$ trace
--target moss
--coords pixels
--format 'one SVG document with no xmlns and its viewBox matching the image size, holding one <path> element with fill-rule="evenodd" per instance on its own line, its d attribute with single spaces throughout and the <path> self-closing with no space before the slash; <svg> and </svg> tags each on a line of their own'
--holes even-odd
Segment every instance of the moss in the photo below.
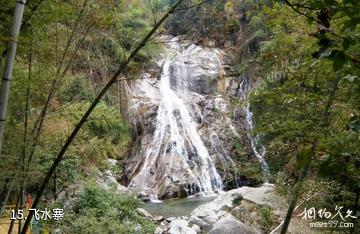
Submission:
<svg viewBox="0 0 360 234">
<path fill-rule="evenodd" d="M 233 201 L 234 204 L 238 206 L 239 204 L 240 206 L 240 204 L 243 199 L 244 198 L 240 195 L 238 195 Z"/>
<path fill-rule="evenodd" d="M 259 184 L 263 182 L 263 175 L 261 167 L 258 161 L 255 159 L 250 155 L 240 155 L 239 160 L 237 161 L 241 162 L 239 168 L 240 175 L 243 179 L 247 180 L 253 184 Z"/>
</svg>

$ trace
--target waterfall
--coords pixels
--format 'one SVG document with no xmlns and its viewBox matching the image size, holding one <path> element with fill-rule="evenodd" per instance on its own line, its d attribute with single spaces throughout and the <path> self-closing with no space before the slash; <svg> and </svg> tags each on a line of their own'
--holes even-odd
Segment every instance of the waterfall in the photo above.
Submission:
<svg viewBox="0 0 360 234">
<path fill-rule="evenodd" d="M 162 63 L 162 70 L 160 79 L 157 83 L 159 92 L 158 103 L 159 101 L 156 117 L 155 130 L 149 144 L 144 150 L 143 155 L 143 160 L 138 164 L 130 183 L 130 187 L 137 187 L 149 194 L 156 194 L 166 186 L 171 186 L 171 184 L 175 184 L 185 190 L 188 196 L 200 193 L 206 195 L 221 191 L 223 186 L 221 178 L 217 172 L 214 164 L 198 132 L 196 123 L 190 112 L 191 100 L 187 100 L 187 92 L 186 77 L 188 73 L 186 65 L 182 58 L 182 54 L 178 52 L 172 59 L 168 54 L 164 59 Z"/>
<path fill-rule="evenodd" d="M 249 79 L 245 78 L 244 77 L 240 85 L 240 89 L 242 92 L 243 101 L 245 102 L 244 108 L 243 109 L 245 113 L 247 126 L 248 127 L 247 131 L 249 140 L 250 140 L 250 144 L 253 152 L 259 162 L 262 169 L 263 174 L 265 183 L 268 183 L 271 176 L 271 174 L 267 163 L 265 159 L 266 151 L 265 147 L 261 144 L 259 135 L 254 136 L 253 131 L 254 126 L 253 121 L 252 113 L 250 110 L 250 104 L 247 98 L 248 93 L 251 87 L 251 84 Z"/>
<path fill-rule="evenodd" d="M 232 156 L 232 143 L 233 137 L 243 137 L 232 124 L 232 120 L 228 115 L 230 107 L 225 95 L 219 93 L 219 78 L 224 74 L 223 51 L 212 48 L 206 48 L 185 42 L 179 43 L 173 38 L 161 57 L 157 59 L 157 66 L 149 67 L 148 72 L 142 74 L 142 79 L 138 80 L 132 84 L 131 91 L 132 98 L 129 102 L 132 119 L 138 136 L 134 148 L 126 162 L 124 175 L 130 189 L 155 202 L 159 199 L 178 197 L 191 196 L 196 194 L 211 195 L 221 191 L 224 187 L 229 188 L 238 186 L 241 171 L 236 170 L 238 161 Z M 269 169 L 265 159 L 266 150 L 260 141 L 260 137 L 253 134 L 253 121 L 246 95 L 251 88 L 250 79 L 243 79 L 241 84 L 242 98 L 246 104 L 243 108 L 246 132 L 252 151 L 260 163 L 266 183 L 270 177 Z M 215 165 L 217 166 L 223 178 L 219 174 Z"/>
</svg>

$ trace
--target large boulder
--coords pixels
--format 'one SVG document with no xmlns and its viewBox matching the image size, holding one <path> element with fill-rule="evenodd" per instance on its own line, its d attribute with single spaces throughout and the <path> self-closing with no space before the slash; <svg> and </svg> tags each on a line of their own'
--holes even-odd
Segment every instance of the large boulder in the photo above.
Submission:
<svg viewBox="0 0 360 234">
<path fill-rule="evenodd" d="M 120 163 L 116 160 L 112 159 L 107 159 L 106 162 L 108 165 L 109 170 L 107 170 L 103 172 L 98 169 L 95 170 L 97 170 L 96 175 L 96 183 L 102 188 L 106 189 L 115 188 L 117 193 L 129 193 L 130 191 L 124 186 L 118 182 L 117 177 L 120 175 L 116 175 L 111 169 L 112 168 L 118 165 Z"/>
<path fill-rule="evenodd" d="M 208 233 L 209 234 L 257 234 L 258 232 L 241 222 L 231 215 L 227 215 L 216 222 L 213 227 Z"/>
<path fill-rule="evenodd" d="M 171 234 L 196 234 L 197 232 L 194 228 L 190 227 L 189 226 L 189 222 L 183 219 L 174 219 L 169 225 L 168 233 Z"/>
<path fill-rule="evenodd" d="M 144 217 L 150 220 L 153 220 L 153 216 L 146 210 L 142 208 L 137 208 L 136 211 L 139 215 Z"/>
<path fill-rule="evenodd" d="M 216 199 L 211 202 L 201 205 L 192 211 L 190 218 L 190 222 L 199 225 L 203 231 L 208 231 L 215 227 L 215 224 L 225 217 L 227 217 L 226 221 L 221 221 L 219 225 L 233 220 L 234 219 L 246 224 L 254 229 L 253 231 L 259 232 L 261 228 L 259 217 L 258 217 L 257 213 L 263 206 L 270 207 L 272 216 L 275 217 L 276 222 L 285 214 L 286 206 L 285 200 L 275 194 L 274 184 L 265 184 L 260 187 L 246 187 L 246 186 L 220 194 Z M 219 229 L 213 229 L 214 231 Z"/>
</svg>

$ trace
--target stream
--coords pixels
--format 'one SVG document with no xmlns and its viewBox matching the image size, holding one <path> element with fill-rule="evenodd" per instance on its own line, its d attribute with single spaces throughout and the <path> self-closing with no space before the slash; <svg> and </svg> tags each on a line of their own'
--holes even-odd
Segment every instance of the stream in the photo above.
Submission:
<svg viewBox="0 0 360 234">
<path fill-rule="evenodd" d="M 165 200 L 160 203 L 151 203 L 153 202 L 142 203 L 141 207 L 145 209 L 154 216 L 162 216 L 166 218 L 170 217 L 174 217 L 189 216 L 192 211 L 197 207 L 203 204 L 210 202 L 216 198 L 216 196 L 192 196 L 187 198 L 177 199 L 171 199 Z"/>
</svg>

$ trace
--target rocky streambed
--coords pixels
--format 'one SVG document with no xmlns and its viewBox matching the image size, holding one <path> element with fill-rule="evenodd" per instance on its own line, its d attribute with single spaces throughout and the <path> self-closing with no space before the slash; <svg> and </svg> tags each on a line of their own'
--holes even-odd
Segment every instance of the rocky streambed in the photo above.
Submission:
<svg viewBox="0 0 360 234">
<path fill-rule="evenodd" d="M 214 196 L 194 196 L 186 198 L 164 200 L 159 203 L 151 203 L 149 200 L 142 203 L 141 208 L 136 209 L 138 213 L 150 220 L 157 225 L 155 234 L 189 234 L 202 233 L 219 234 L 268 233 L 276 234 L 280 231 L 279 226 L 284 219 L 288 206 L 284 198 L 278 195 L 274 185 L 266 183 L 258 187 L 251 187 L 245 186 L 220 193 Z M 109 171 L 102 173 L 99 170 L 96 182 L 105 189 L 116 188 L 119 194 L 131 194 L 132 192 L 127 188 L 121 185 L 113 172 Z M 289 227 L 289 233 L 297 233 L 301 234 L 314 233 L 314 230 L 309 229 L 309 225 L 299 217 L 294 216 Z M 108 159 L 109 166 L 119 163 L 117 161 Z"/>
<path fill-rule="evenodd" d="M 275 234 L 280 233 L 280 226 L 283 221 L 288 207 L 284 198 L 276 194 L 274 184 L 264 184 L 259 187 L 248 187 L 246 186 L 221 193 L 212 201 L 193 207 L 194 208 L 189 214 L 175 217 L 166 217 L 153 214 L 142 208 L 138 210 L 141 214 L 150 219 L 157 224 L 155 234 L 195 234 L 199 233 L 220 234 Z M 288 233 L 299 234 L 312 234 L 317 232 L 309 228 L 309 224 L 295 215 L 292 220 L 288 229 Z"/>
<path fill-rule="evenodd" d="M 213 200 L 192 208 L 194 208 L 189 214 L 175 217 L 167 217 L 151 214 L 144 209 L 137 210 L 146 217 L 153 220 L 158 226 L 155 233 L 160 234 L 164 233 L 175 234 L 186 234 L 199 233 L 222 234 L 259 233 L 269 233 L 281 223 L 285 215 L 286 207 L 285 200 L 276 194 L 274 185 L 270 184 L 265 184 L 260 187 L 246 187 L 246 186 L 221 193 Z M 296 229 L 296 226 L 291 226 L 290 231 Z"/>
</svg>

